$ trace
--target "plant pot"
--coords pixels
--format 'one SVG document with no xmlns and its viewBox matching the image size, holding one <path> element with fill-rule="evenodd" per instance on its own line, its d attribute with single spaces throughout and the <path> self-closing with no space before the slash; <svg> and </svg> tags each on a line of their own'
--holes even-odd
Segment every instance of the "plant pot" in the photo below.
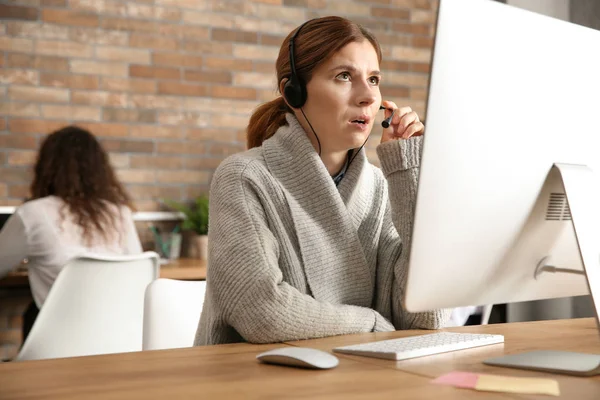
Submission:
<svg viewBox="0 0 600 400">
<path fill-rule="evenodd" d="M 208 252 L 208 235 L 195 235 L 190 237 L 189 248 L 188 254 L 190 258 L 193 258 L 203 260 L 207 260 Z"/>
</svg>

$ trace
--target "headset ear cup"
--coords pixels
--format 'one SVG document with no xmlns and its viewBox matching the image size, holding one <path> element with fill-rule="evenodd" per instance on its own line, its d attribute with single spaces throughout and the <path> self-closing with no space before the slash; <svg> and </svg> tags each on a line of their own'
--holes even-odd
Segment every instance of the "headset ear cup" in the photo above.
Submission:
<svg viewBox="0 0 600 400">
<path fill-rule="evenodd" d="M 293 76 L 285 83 L 284 88 L 284 96 L 287 101 L 292 108 L 301 108 L 306 101 L 306 87 L 302 84 Z"/>
</svg>

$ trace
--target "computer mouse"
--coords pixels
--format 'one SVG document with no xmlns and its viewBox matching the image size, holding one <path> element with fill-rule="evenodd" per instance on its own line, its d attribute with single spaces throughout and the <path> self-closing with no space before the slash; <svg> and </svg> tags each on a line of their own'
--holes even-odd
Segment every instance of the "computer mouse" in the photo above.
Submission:
<svg viewBox="0 0 600 400">
<path fill-rule="evenodd" d="M 275 349 L 259 354 L 256 358 L 261 362 L 265 363 L 312 369 L 328 369 L 336 367 L 340 362 L 337 357 L 327 352 L 315 349 L 309 348 L 293 347 L 289 346 Z"/>
</svg>

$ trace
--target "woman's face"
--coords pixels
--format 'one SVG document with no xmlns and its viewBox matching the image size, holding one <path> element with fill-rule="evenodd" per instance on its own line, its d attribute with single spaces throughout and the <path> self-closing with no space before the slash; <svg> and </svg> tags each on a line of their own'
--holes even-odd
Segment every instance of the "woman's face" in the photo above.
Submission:
<svg viewBox="0 0 600 400">
<path fill-rule="evenodd" d="M 338 152 L 360 147 L 364 143 L 372 129 L 375 117 L 381 103 L 379 62 L 376 51 L 367 39 L 360 42 L 353 42 L 348 44 L 313 71 L 313 75 L 307 86 L 307 101 L 303 107 L 304 112 L 320 139 L 322 152 Z M 299 110 L 295 110 L 297 117 L 307 132 L 310 139 L 316 146 L 316 140 L 309 126 Z"/>
</svg>

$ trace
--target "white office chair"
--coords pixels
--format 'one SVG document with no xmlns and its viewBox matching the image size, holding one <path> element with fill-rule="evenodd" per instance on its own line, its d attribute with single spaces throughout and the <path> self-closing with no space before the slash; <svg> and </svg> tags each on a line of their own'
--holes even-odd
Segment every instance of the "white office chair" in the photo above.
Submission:
<svg viewBox="0 0 600 400">
<path fill-rule="evenodd" d="M 194 337 L 197 329 L 203 305 L 206 288 L 206 281 L 185 281 L 166 279 L 158 279 L 149 284 L 146 292 L 144 314 L 143 349 L 150 350 L 189 347 L 193 346 Z"/>
<path fill-rule="evenodd" d="M 88 255 L 73 260 L 66 265 L 54 283 L 24 344 L 16 359 L 18 361 L 138 351 L 142 350 L 144 293 L 148 284 L 159 277 L 159 255 L 153 252 L 146 252 L 142 254 L 127 256 L 108 256 Z"/>
</svg>

